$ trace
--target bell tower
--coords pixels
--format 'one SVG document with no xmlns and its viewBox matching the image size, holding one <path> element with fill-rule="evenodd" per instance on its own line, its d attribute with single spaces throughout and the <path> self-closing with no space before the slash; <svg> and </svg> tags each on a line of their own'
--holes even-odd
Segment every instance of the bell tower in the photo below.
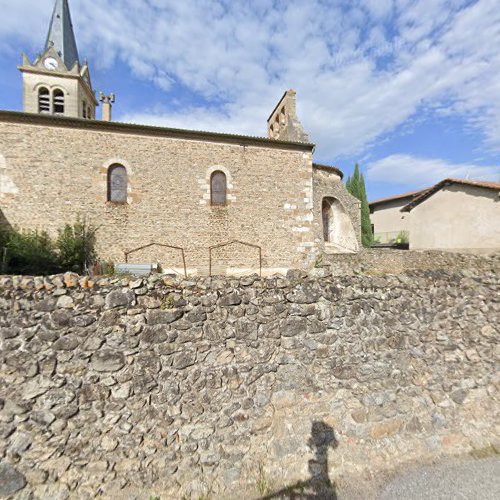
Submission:
<svg viewBox="0 0 500 500">
<path fill-rule="evenodd" d="M 79 56 L 68 4 L 68 0 L 56 0 L 44 49 L 32 64 L 24 53 L 22 65 L 18 67 L 23 76 L 23 111 L 29 113 L 46 114 L 88 119 L 95 119 L 95 110 L 98 105 L 92 86 L 88 64 L 85 60 L 82 65 Z"/>
</svg>

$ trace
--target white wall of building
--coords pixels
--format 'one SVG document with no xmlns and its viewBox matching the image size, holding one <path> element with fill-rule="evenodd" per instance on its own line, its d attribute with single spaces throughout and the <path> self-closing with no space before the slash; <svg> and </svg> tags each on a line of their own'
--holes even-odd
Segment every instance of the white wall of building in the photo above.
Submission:
<svg viewBox="0 0 500 500">
<path fill-rule="evenodd" d="M 443 188 L 413 208 L 409 214 L 410 245 L 410 249 L 434 249 L 468 251 L 480 252 L 500 249 L 500 199 L 498 191 L 474 186 L 453 184 Z"/>
</svg>

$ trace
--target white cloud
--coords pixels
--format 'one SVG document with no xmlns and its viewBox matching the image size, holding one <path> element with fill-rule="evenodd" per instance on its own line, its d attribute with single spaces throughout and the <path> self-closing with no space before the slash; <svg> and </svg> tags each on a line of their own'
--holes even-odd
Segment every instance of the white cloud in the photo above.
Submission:
<svg viewBox="0 0 500 500">
<path fill-rule="evenodd" d="M 299 115 L 317 148 L 318 159 L 330 160 L 338 157 L 362 153 L 375 141 L 409 120 L 424 106 L 428 109 L 446 102 L 450 113 L 462 115 L 483 134 L 485 145 L 492 151 L 500 151 L 500 101 L 499 97 L 500 52 L 500 11 L 497 0 L 351 0 L 254 0 L 250 2 L 234 0 L 72 0 L 71 4 L 81 55 L 87 55 L 93 66 L 110 67 L 117 59 L 127 64 L 136 76 L 151 82 L 165 91 L 165 108 L 158 112 L 144 100 L 144 109 L 129 111 L 116 107 L 116 116 L 126 120 L 181 127 L 260 135 L 265 134 L 265 120 L 284 90 L 291 87 L 298 91 Z M 0 10 L 3 14 L 0 51 L 19 50 L 21 42 L 29 49 L 42 44 L 54 0 L 0 0 Z M 169 93 L 175 90 L 180 85 L 209 105 L 195 107 L 190 103 L 175 104 Z"/>
<path fill-rule="evenodd" d="M 441 159 L 431 158 L 422 158 L 401 154 L 386 157 L 372 163 L 367 166 L 367 178 L 371 181 L 398 184 L 406 184 L 418 187 L 424 187 L 432 185 L 446 178 L 466 178 L 478 180 L 487 180 L 500 181 L 500 166 L 480 166 L 472 164 L 454 164 Z"/>
</svg>

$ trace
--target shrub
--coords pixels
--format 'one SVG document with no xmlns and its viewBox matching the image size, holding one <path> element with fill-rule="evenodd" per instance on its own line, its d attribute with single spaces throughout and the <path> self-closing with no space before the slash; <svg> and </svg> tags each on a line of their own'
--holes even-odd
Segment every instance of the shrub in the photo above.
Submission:
<svg viewBox="0 0 500 500">
<path fill-rule="evenodd" d="M 72 271 L 80 273 L 87 270 L 96 260 L 95 243 L 95 234 L 97 229 L 87 224 L 85 220 L 78 219 L 74 225 L 68 224 L 58 232 L 58 237 L 55 242 L 51 239 L 46 231 L 19 231 L 0 225 L 0 272 L 27 275 L 41 275 L 54 274 L 59 272 Z"/>
<path fill-rule="evenodd" d="M 17 274 L 26 274 L 30 275 L 39 274 L 43 275 L 56 273 L 61 271 L 61 269 L 55 246 L 53 242 L 45 231 L 40 232 L 36 231 L 22 231 L 24 232 L 11 231 L 7 236 L 4 243 L 7 250 L 7 265 L 9 272 Z"/>
<path fill-rule="evenodd" d="M 397 236 L 395 240 L 395 243 L 398 244 L 408 244 L 409 242 L 409 233 L 406 231 L 400 231 Z"/>
<path fill-rule="evenodd" d="M 67 224 L 59 232 L 56 245 L 59 253 L 59 258 L 60 264 L 63 269 L 81 273 L 89 269 L 92 264 L 96 261 L 95 242 L 95 236 L 97 229 L 87 223 L 85 219 L 78 219 L 73 225 Z"/>
</svg>

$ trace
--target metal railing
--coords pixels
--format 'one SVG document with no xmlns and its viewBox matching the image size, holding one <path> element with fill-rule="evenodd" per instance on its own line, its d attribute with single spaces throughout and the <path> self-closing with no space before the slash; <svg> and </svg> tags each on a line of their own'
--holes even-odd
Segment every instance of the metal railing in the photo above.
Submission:
<svg viewBox="0 0 500 500">
<path fill-rule="evenodd" d="M 172 249 L 180 251 L 182 256 L 184 272 L 184 275 L 187 279 L 187 271 L 185 255 L 184 248 L 161 243 L 153 242 L 149 243 L 149 244 L 124 252 L 125 259 L 125 263 L 128 263 L 128 258 L 131 254 L 150 247 L 154 246 L 158 246 Z"/>
<path fill-rule="evenodd" d="M 233 240 L 227 243 L 223 243 L 209 247 L 209 276 L 212 276 L 212 251 L 216 249 L 222 248 L 234 244 L 238 244 L 249 247 L 258 249 L 259 253 L 259 274 L 262 278 L 262 247 L 258 245 L 248 243 L 238 240 Z"/>
</svg>

